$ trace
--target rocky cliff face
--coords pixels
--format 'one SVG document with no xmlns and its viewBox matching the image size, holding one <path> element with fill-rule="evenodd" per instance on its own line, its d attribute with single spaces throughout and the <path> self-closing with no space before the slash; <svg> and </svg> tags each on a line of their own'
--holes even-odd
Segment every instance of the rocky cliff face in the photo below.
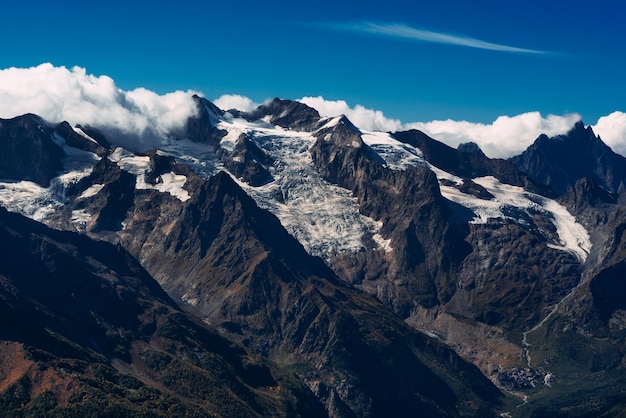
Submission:
<svg viewBox="0 0 626 418">
<path fill-rule="evenodd" d="M 582 122 L 578 122 L 569 133 L 552 138 L 542 135 L 525 152 L 511 160 L 520 170 L 538 183 L 549 185 L 560 195 L 564 193 L 580 179 L 589 178 L 605 189 L 614 193 L 623 191 L 626 178 L 626 158 L 616 154 L 593 133 L 591 127 L 586 128 Z"/>
<path fill-rule="evenodd" d="M 0 178 L 16 181 L 26 180 L 34 182 L 45 187 L 49 186 L 52 178 L 56 177 L 63 167 L 61 160 L 64 156 L 62 148 L 55 143 L 52 138 L 53 129 L 40 117 L 30 114 L 6 120 L 0 120 L 0 149 L 3 156 L 0 160 Z"/>
<path fill-rule="evenodd" d="M 328 180 L 351 190 L 357 198 L 360 212 L 382 223 L 381 234 L 383 238 L 391 240 L 390 253 L 375 249 L 371 255 L 358 254 L 338 256 L 331 263 L 345 280 L 375 294 L 402 317 L 406 318 L 417 305 L 429 308 L 448 301 L 454 292 L 453 273 L 469 250 L 460 231 L 450 223 L 452 213 L 447 203 L 440 194 L 436 176 L 426 167 L 410 167 L 402 171 L 395 171 L 384 166 L 375 152 L 363 142 L 360 131 L 344 118 L 331 128 L 319 130 L 316 134 L 317 140 L 311 150 L 313 160 L 320 173 Z"/>
<path fill-rule="evenodd" d="M 371 298 L 341 283 L 322 260 L 308 255 L 299 243 L 285 232 L 276 218 L 261 209 L 223 172 L 202 186 L 173 227 L 157 257 L 144 261 L 147 267 L 170 293 L 188 302 L 210 323 L 257 352 L 297 370 L 300 377 L 323 403 L 330 416 L 378 416 L 391 411 L 400 417 L 419 409 L 433 415 L 457 414 L 465 410 L 458 391 L 463 383 L 445 371 L 465 366 L 449 351 L 449 360 L 433 368 L 444 347 L 416 333 Z M 472 392 L 485 401 L 499 397 L 487 381 L 482 381 L 475 369 L 468 368 L 465 373 Z M 419 352 L 419 356 L 411 354 L 412 350 Z"/>
</svg>

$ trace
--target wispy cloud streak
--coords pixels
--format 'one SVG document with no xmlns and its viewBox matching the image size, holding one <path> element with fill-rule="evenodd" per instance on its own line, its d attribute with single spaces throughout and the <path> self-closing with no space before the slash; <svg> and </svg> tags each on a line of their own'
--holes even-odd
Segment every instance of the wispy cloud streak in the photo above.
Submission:
<svg viewBox="0 0 626 418">
<path fill-rule="evenodd" d="M 414 41 L 454 45 L 487 50 L 502 52 L 525 54 L 546 55 L 550 52 L 516 47 L 493 43 L 462 35 L 456 35 L 414 28 L 404 24 L 394 23 L 356 22 L 354 23 L 320 23 L 318 27 L 339 31 L 344 31 L 359 34 L 367 34 L 375 36 Z"/>
</svg>

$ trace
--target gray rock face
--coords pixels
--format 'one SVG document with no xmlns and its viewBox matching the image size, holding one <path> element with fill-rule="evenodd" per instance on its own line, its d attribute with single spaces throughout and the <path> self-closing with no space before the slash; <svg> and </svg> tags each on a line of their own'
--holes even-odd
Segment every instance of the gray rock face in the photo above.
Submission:
<svg viewBox="0 0 626 418">
<path fill-rule="evenodd" d="M 463 240 L 462 232 L 450 223 L 451 211 L 446 200 L 440 194 L 436 176 L 427 167 L 412 167 L 404 171 L 395 171 L 383 166 L 377 154 L 362 142 L 359 131 L 352 125 L 343 120 L 329 130 L 321 130 L 316 135 L 318 139 L 311 150 L 313 161 L 326 179 L 352 191 L 358 200 L 361 213 L 383 223 L 381 234 L 386 239 L 391 239 L 393 255 L 374 254 L 337 257 L 332 263 L 346 281 L 366 289 L 381 289 L 373 293 L 402 317 L 408 317 L 412 309 L 419 305 L 429 308 L 448 301 L 454 292 L 454 272 L 470 249 Z"/>
<path fill-rule="evenodd" d="M 23 180 L 32 181 L 44 187 L 48 187 L 52 178 L 56 177 L 63 167 L 61 161 L 65 154 L 60 146 L 54 143 L 51 137 L 53 130 L 44 120 L 35 115 L 29 114 L 6 120 L 0 120 L 0 162 L 0 178 L 18 181 Z"/>
<path fill-rule="evenodd" d="M 523 154 L 509 159 L 514 165 L 536 182 L 550 186 L 560 195 L 564 193 L 580 179 L 589 178 L 608 191 L 614 193 L 623 191 L 626 183 L 626 158 L 614 153 L 600 138 L 596 137 L 591 128 L 586 128 L 582 122 L 578 122 L 571 131 L 566 134 L 550 138 L 544 135 L 540 136 Z"/>
</svg>

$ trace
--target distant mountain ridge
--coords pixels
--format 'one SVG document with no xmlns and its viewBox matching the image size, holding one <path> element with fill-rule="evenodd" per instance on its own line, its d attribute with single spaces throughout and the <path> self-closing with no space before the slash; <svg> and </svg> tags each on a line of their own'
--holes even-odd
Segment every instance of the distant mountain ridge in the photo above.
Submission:
<svg viewBox="0 0 626 418">
<path fill-rule="evenodd" d="M 509 159 L 515 166 L 538 183 L 549 185 L 560 195 L 564 193 L 578 180 L 582 178 L 589 178 L 613 194 L 623 192 L 626 182 L 626 158 L 615 153 L 594 134 L 591 127 L 586 128 L 582 122 L 579 122 L 566 134 L 551 138 L 541 135 L 523 154 Z"/>
</svg>

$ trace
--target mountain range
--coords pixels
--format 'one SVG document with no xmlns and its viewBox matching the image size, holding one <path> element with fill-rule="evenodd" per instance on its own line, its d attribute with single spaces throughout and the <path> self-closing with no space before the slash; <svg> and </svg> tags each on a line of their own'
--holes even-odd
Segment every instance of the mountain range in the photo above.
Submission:
<svg viewBox="0 0 626 418">
<path fill-rule="evenodd" d="M 132 149 L 105 126 L 72 125 L 72 121 L 47 121 L 32 113 L 0 121 L 0 280 L 0 340 L 0 401 L 6 416 L 308 416 L 333 417 L 427 416 L 617 416 L 626 413 L 626 385 L 623 381 L 626 328 L 626 207 L 622 196 L 626 179 L 626 162 L 580 121 L 566 134 L 554 137 L 540 136 L 525 152 L 508 160 L 488 158 L 475 143 L 452 148 L 418 131 L 364 132 L 341 114 L 328 119 L 301 102 L 275 99 L 250 112 L 220 108 L 196 95 L 197 113 L 150 150 Z"/>
</svg>

